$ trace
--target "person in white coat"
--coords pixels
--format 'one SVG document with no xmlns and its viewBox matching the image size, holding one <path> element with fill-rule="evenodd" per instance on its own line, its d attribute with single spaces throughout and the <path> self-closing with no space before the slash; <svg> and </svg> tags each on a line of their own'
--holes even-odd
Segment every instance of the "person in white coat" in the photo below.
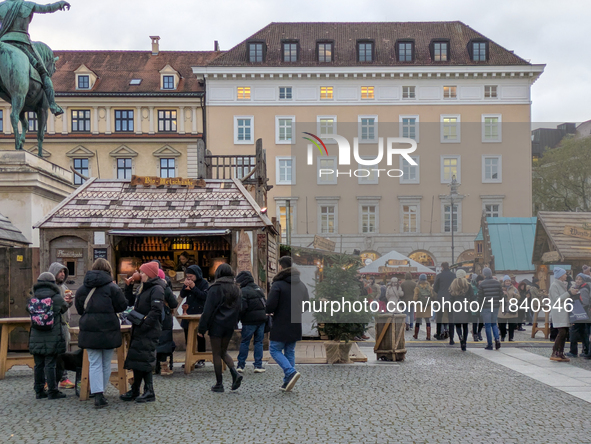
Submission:
<svg viewBox="0 0 591 444">
<path fill-rule="evenodd" d="M 395 306 L 404 295 L 402 288 L 397 278 L 393 277 L 388 284 L 386 290 L 386 297 L 389 303 L 391 302 L 390 306 Z"/>
<path fill-rule="evenodd" d="M 561 362 L 568 362 L 571 360 L 564 355 L 565 341 L 570 324 L 569 313 L 566 309 L 566 304 L 571 298 L 579 292 L 574 287 L 567 291 L 567 278 L 566 271 L 559 267 L 554 268 L 554 280 L 549 289 L 549 295 L 551 307 L 552 325 L 559 331 L 555 341 L 552 354 L 549 360 Z"/>
</svg>

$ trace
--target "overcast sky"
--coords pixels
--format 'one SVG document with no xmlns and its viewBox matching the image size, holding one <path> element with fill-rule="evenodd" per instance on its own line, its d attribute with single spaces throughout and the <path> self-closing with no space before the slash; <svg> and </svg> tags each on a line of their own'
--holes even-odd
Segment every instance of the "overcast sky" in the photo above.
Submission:
<svg viewBox="0 0 591 444">
<path fill-rule="evenodd" d="M 55 50 L 114 50 L 119 49 L 150 50 L 150 35 L 160 35 L 161 50 L 213 50 L 213 40 L 218 40 L 223 51 L 231 48 L 271 22 L 350 21 L 461 21 L 501 45 L 533 63 L 547 65 L 545 71 L 533 87 L 532 121 L 561 123 L 566 121 L 581 122 L 591 119 L 591 58 L 587 48 L 590 38 L 589 18 L 591 14 L 591 4 L 583 0 L 528 0 L 484 2 L 469 0 L 452 0 L 444 2 L 434 0 L 396 1 L 376 0 L 363 2 L 350 0 L 223 0 L 207 1 L 185 0 L 164 1 L 150 0 L 71 0 L 72 10 L 34 18 L 30 30 L 32 39 L 46 42 Z"/>
</svg>

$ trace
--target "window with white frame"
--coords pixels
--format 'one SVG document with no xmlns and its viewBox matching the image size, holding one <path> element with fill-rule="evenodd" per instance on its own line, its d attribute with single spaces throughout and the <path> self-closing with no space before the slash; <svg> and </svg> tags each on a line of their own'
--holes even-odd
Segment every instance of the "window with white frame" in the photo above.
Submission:
<svg viewBox="0 0 591 444">
<path fill-rule="evenodd" d="M 416 98 L 415 86 L 403 86 L 402 89 L 402 98 L 405 99 L 412 99 Z"/>
<path fill-rule="evenodd" d="M 501 156 L 482 156 L 482 183 L 502 183 L 502 167 Z"/>
<path fill-rule="evenodd" d="M 251 88 L 249 87 L 237 87 L 237 99 L 240 100 L 250 100 L 251 96 Z"/>
<path fill-rule="evenodd" d="M 501 122 L 501 115 L 482 115 L 482 142 L 501 142 L 502 137 Z"/>
<path fill-rule="evenodd" d="M 444 61 L 448 61 L 448 46 L 449 46 L 448 42 L 434 42 L 433 47 L 433 57 L 434 61 L 439 62 Z"/>
<path fill-rule="evenodd" d="M 459 203 L 454 203 L 452 212 L 452 207 L 451 203 L 443 203 L 443 212 L 444 216 L 443 221 L 443 231 L 446 233 L 452 233 L 452 224 L 453 226 L 453 232 L 459 232 L 460 230 L 459 223 L 460 219 L 459 214 L 461 207 Z M 454 214 L 452 218 L 452 213 Z"/>
<path fill-rule="evenodd" d="M 326 138 L 331 135 L 337 134 L 337 120 L 336 116 L 317 116 L 317 132 L 320 138 Z M 327 142 L 323 140 L 325 143 Z M 331 143 L 331 141 L 328 142 Z"/>
<path fill-rule="evenodd" d="M 501 205 L 499 204 L 485 204 L 484 207 L 485 217 L 501 217 Z"/>
<path fill-rule="evenodd" d="M 441 143 L 458 143 L 461 141 L 460 122 L 460 116 L 441 116 Z"/>
<path fill-rule="evenodd" d="M 400 184 L 420 184 L 419 165 L 411 165 L 408 161 L 401 156 L 399 156 L 400 160 L 400 170 L 402 170 L 403 174 L 400 178 Z M 419 156 L 410 156 L 417 164 L 419 164 Z"/>
<path fill-rule="evenodd" d="M 324 86 L 320 87 L 320 99 L 323 100 L 332 100 L 333 98 L 333 87 L 327 86 Z"/>
<path fill-rule="evenodd" d="M 291 144 L 293 139 L 293 134 L 295 118 L 294 116 L 276 116 L 276 144 Z"/>
<path fill-rule="evenodd" d="M 252 144 L 254 140 L 254 129 L 253 131 L 254 117 L 252 116 L 234 116 L 234 144 Z"/>
<path fill-rule="evenodd" d="M 278 214 L 281 227 L 282 242 L 287 242 L 287 224 L 288 218 L 287 216 L 289 211 L 289 216 L 290 234 L 292 235 L 296 233 L 296 228 L 294 222 L 297 221 L 296 214 L 296 199 L 278 199 L 276 202 L 277 207 L 276 210 L 276 214 Z M 287 203 L 289 200 L 289 208 Z"/>
<path fill-rule="evenodd" d="M 77 78 L 78 82 L 77 87 L 77 89 L 90 89 L 90 76 L 88 75 L 78 75 Z"/>
<path fill-rule="evenodd" d="M 362 234 L 377 233 L 378 231 L 378 204 L 370 204 L 360 203 L 360 231 Z"/>
<path fill-rule="evenodd" d="M 366 165 L 358 164 L 358 169 L 357 173 L 358 177 L 358 184 L 374 185 L 379 183 L 379 178 L 377 169 L 379 168 L 379 164 L 370 165 Z M 370 157 L 360 156 L 362 160 L 367 160 L 376 159 Z"/>
<path fill-rule="evenodd" d="M 444 99 L 453 99 L 457 98 L 457 87 L 455 86 L 444 86 L 443 89 L 443 95 Z"/>
<path fill-rule="evenodd" d="M 484 97 L 487 98 L 497 98 L 498 96 L 497 85 L 485 85 L 484 88 Z"/>
<path fill-rule="evenodd" d="M 337 233 L 337 208 L 336 204 L 330 204 L 320 201 L 319 206 L 319 234 L 332 234 Z"/>
<path fill-rule="evenodd" d="M 175 88 L 175 77 L 171 75 L 164 75 L 162 78 L 163 84 L 162 89 L 167 90 L 174 90 Z"/>
<path fill-rule="evenodd" d="M 402 227 L 401 231 L 404 233 L 418 233 L 418 216 L 419 206 L 415 204 L 411 204 L 403 203 L 401 208 L 402 220 Z"/>
<path fill-rule="evenodd" d="M 377 129 L 378 116 L 358 116 L 358 135 L 360 143 L 372 143 L 377 142 L 378 138 L 378 127 Z"/>
<path fill-rule="evenodd" d="M 461 173 L 460 167 L 460 156 L 441 156 L 441 183 L 450 183 L 455 175 L 457 183 L 461 183 L 460 171 Z"/>
<path fill-rule="evenodd" d="M 292 87 L 279 87 L 279 99 L 282 100 L 291 100 L 292 98 Z"/>
<path fill-rule="evenodd" d="M 362 86 L 361 89 L 361 99 L 373 99 L 375 98 L 374 91 L 374 87 L 372 86 Z"/>
<path fill-rule="evenodd" d="M 333 156 L 328 157 L 317 157 L 317 185 L 337 185 L 337 158 Z"/>
<path fill-rule="evenodd" d="M 419 116 L 399 116 L 399 131 L 400 137 L 414 139 L 417 143 L 419 140 Z"/>
<path fill-rule="evenodd" d="M 295 159 L 291 157 L 277 156 L 276 159 L 276 185 L 295 185 Z"/>
</svg>

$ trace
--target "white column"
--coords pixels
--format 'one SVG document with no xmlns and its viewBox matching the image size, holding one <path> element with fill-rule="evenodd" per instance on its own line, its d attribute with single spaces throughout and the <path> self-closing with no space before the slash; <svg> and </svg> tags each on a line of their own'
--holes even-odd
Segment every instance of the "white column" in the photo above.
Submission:
<svg viewBox="0 0 591 444">
<path fill-rule="evenodd" d="M 62 134 L 66 135 L 67 133 L 68 135 L 68 118 L 67 120 L 68 112 L 68 107 L 62 107 L 64 112 L 62 115 Z"/>
<path fill-rule="evenodd" d="M 149 108 L 149 134 L 155 134 L 154 121 L 154 108 L 155 107 L 151 106 Z"/>
<path fill-rule="evenodd" d="M 93 112 L 92 129 L 91 127 L 92 134 L 97 134 L 99 133 L 98 118 L 98 107 L 96 106 L 94 107 L 93 108 Z"/>
<path fill-rule="evenodd" d="M 141 124 L 142 120 L 141 111 L 141 107 L 139 106 L 137 107 L 136 108 L 136 115 L 137 113 L 136 120 L 135 118 L 136 124 L 135 133 L 138 134 L 142 134 L 142 128 Z"/>
<path fill-rule="evenodd" d="M 49 134 L 55 134 L 55 117 L 50 111 L 48 114 L 48 128 L 47 130 Z"/>
<path fill-rule="evenodd" d="M 10 134 L 12 129 L 11 118 L 11 107 L 5 107 L 3 113 L 4 113 L 3 120 L 3 130 L 4 134 Z"/>
<path fill-rule="evenodd" d="M 181 106 L 182 107 L 179 107 L 180 114 L 179 118 L 180 116 L 179 134 L 185 134 L 185 107 Z"/>
<path fill-rule="evenodd" d="M 111 107 L 107 106 L 106 108 L 105 106 L 106 118 L 106 129 L 105 134 L 110 134 L 112 133 L 111 124 Z"/>
<path fill-rule="evenodd" d="M 197 109 L 196 105 L 191 107 L 192 111 L 192 134 L 196 134 L 198 133 L 197 124 Z"/>
</svg>

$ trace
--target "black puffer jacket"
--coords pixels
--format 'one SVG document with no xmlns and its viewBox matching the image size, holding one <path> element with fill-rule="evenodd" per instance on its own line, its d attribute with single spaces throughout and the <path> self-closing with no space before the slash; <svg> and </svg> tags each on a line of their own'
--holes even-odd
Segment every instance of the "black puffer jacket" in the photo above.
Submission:
<svg viewBox="0 0 591 444">
<path fill-rule="evenodd" d="M 186 304 L 188 305 L 187 314 L 201 314 L 203 313 L 207 297 L 207 293 L 209 286 L 207 282 L 203 277 L 201 268 L 195 265 L 191 265 L 186 269 L 198 277 L 192 290 L 185 287 L 180 291 L 181 298 L 186 298 Z M 188 328 L 188 320 L 182 320 L 181 325 L 184 329 Z"/>
<path fill-rule="evenodd" d="M 155 365 L 156 359 L 156 350 L 161 332 L 161 321 L 163 310 L 164 290 L 160 278 L 156 277 L 149 280 L 140 286 L 138 295 L 134 294 L 133 289 L 133 285 L 128 285 L 125 290 L 125 294 L 129 305 L 134 307 L 136 311 L 147 316 L 141 326 L 132 326 L 132 337 L 124 367 L 127 369 L 143 371 L 152 371 Z"/>
<path fill-rule="evenodd" d="M 242 306 L 240 314 L 240 320 L 243 325 L 259 325 L 262 323 L 266 322 L 266 305 L 265 296 L 261 288 L 254 283 L 254 279 L 251 273 L 247 271 L 243 271 L 238 274 L 236 278 L 236 283 L 241 287 L 242 299 Z"/>
<path fill-rule="evenodd" d="M 160 284 L 164 289 L 164 303 L 165 301 L 164 311 L 165 315 L 162 324 L 162 332 L 159 339 L 159 343 L 157 349 L 157 353 L 161 353 L 168 354 L 173 352 L 175 348 L 175 344 L 173 340 L 173 310 L 178 307 L 178 303 L 171 288 L 168 281 L 162 281 L 161 279 Z"/>
<path fill-rule="evenodd" d="M 85 349 L 112 349 L 120 347 L 122 343 L 119 320 L 117 313 L 123 312 L 127 307 L 127 301 L 119 287 L 114 283 L 111 275 L 104 271 L 92 270 L 86 273 L 83 285 L 77 290 L 75 298 L 75 306 L 78 313 L 81 317 L 80 322 L 80 331 L 78 341 L 78 347 Z M 92 288 L 96 289 L 84 310 L 84 304 Z"/>
<path fill-rule="evenodd" d="M 34 297 L 40 299 L 51 298 L 53 303 L 54 320 L 54 324 L 52 329 L 48 331 L 43 331 L 31 328 L 29 339 L 29 350 L 31 354 L 47 356 L 60 354 L 66 352 L 66 342 L 62 327 L 62 316 L 68 308 L 59 288 L 56 284 L 48 281 L 39 281 L 33 286 Z"/>
<path fill-rule="evenodd" d="M 498 308 L 501 304 L 501 300 L 504 296 L 502 286 L 500 282 L 493 278 L 489 277 L 480 282 L 478 294 L 478 300 L 481 305 L 484 301 L 484 308 L 489 309 L 491 308 L 491 299 L 494 308 Z"/>
<path fill-rule="evenodd" d="M 442 297 L 446 300 L 450 300 L 450 295 L 449 288 L 452 283 L 456 277 L 455 274 L 448 269 L 444 269 L 437 275 L 433 286 L 433 290 L 437 295 L 439 301 L 442 301 Z"/>
<path fill-rule="evenodd" d="M 309 300 L 309 296 L 307 288 L 300 278 L 300 271 L 293 267 L 281 270 L 274 278 L 267 302 L 267 313 L 274 314 L 273 319 L 273 326 L 270 333 L 270 340 L 289 343 L 298 341 L 302 339 L 302 327 L 301 323 L 302 313 L 302 303 Z"/>
<path fill-rule="evenodd" d="M 238 323 L 241 305 L 240 289 L 235 283 L 233 277 L 223 277 L 218 279 L 209 287 L 207 299 L 202 316 L 199 323 L 198 332 L 204 335 L 215 324 L 218 329 L 234 329 Z"/>
</svg>

